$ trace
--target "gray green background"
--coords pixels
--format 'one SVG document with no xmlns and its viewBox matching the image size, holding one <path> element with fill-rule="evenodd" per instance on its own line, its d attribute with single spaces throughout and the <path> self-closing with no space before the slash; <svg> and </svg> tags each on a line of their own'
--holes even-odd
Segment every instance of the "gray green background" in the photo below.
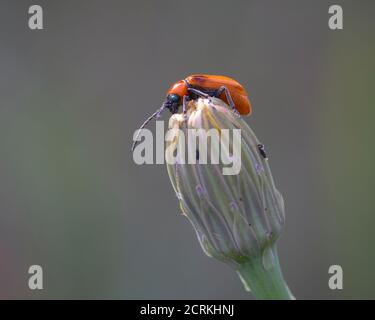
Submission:
<svg viewBox="0 0 375 320">
<path fill-rule="evenodd" d="M 278 245 L 283 271 L 293 293 L 299 299 L 344 299 L 375 298 L 375 255 L 374 248 L 375 199 L 374 94 L 375 84 L 374 1 L 298 1 L 194 1 L 0 1 L 0 298 L 46 299 L 57 298 L 190 299 L 249 299 L 235 273 L 225 265 L 205 256 L 188 221 L 182 217 L 164 165 L 138 166 L 134 164 L 130 150 L 133 132 L 146 117 L 159 107 L 170 84 L 192 73 L 225 74 L 238 80 L 248 89 L 255 113 L 246 120 L 267 147 L 275 181 L 285 200 L 287 221 Z M 45 30 L 31 31 L 27 26 L 28 7 L 33 4 L 43 5 Z M 30 291 L 27 285 L 28 269 L 31 264 L 40 264 L 44 271 L 44 291 Z M 341 4 L 344 10 L 344 31 L 333 31 L 327 27 L 329 4 Z M 344 290 L 332 292 L 328 287 L 328 267 L 333 264 L 342 265 L 344 272 Z"/>
</svg>

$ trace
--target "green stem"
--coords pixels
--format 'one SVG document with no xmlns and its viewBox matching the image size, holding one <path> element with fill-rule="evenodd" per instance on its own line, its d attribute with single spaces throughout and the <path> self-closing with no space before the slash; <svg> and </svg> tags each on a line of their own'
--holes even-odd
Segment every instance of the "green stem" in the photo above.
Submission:
<svg viewBox="0 0 375 320">
<path fill-rule="evenodd" d="M 293 300 L 295 299 L 288 287 L 283 277 L 275 246 L 267 251 L 263 257 L 253 257 L 239 266 L 237 271 L 247 290 L 251 291 L 257 299 L 266 300 Z"/>
</svg>

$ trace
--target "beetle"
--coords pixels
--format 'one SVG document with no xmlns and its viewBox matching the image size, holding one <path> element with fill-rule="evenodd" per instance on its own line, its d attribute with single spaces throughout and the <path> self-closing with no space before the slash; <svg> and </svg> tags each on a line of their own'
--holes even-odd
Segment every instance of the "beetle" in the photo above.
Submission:
<svg viewBox="0 0 375 320">
<path fill-rule="evenodd" d="M 205 98 L 214 97 L 219 98 L 230 106 L 234 113 L 238 115 L 250 115 L 252 110 L 251 104 L 246 91 L 240 83 L 230 77 L 219 75 L 193 74 L 182 80 L 178 81 L 171 86 L 167 92 L 166 99 L 160 108 L 148 118 L 144 122 L 139 129 L 140 130 L 144 128 L 153 118 L 158 118 L 163 111 L 167 109 L 173 114 L 177 113 L 181 105 L 183 113 L 187 113 L 187 102 L 191 100 L 195 100 L 201 97 Z M 133 142 L 132 150 L 134 150 L 137 140 Z"/>
</svg>

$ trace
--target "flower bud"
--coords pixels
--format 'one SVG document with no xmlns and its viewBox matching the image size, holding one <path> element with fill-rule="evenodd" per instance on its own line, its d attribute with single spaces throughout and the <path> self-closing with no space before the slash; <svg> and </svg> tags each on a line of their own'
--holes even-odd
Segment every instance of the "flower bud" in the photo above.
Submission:
<svg viewBox="0 0 375 320">
<path fill-rule="evenodd" d="M 186 114 L 175 114 L 170 118 L 169 128 L 175 130 L 167 136 L 166 160 L 169 176 L 179 201 L 182 212 L 192 223 L 204 252 L 209 256 L 225 262 L 237 268 L 242 264 L 252 258 L 262 259 L 264 266 L 276 263 L 272 248 L 284 224 L 284 207 L 283 198 L 275 186 L 263 147 L 249 126 L 219 98 L 191 100 Z M 229 158 L 233 167 L 240 165 L 240 169 L 231 174 L 225 174 L 225 169 L 228 169 Z M 216 139 L 212 133 L 206 144 L 202 143 L 211 131 L 217 131 Z M 192 154 L 197 162 L 186 161 L 185 157 L 193 161 Z M 191 139 L 194 129 L 196 133 Z M 202 163 L 203 157 L 207 164 Z M 217 137 L 221 142 L 217 144 Z M 194 150 L 190 148 L 193 144 Z"/>
</svg>

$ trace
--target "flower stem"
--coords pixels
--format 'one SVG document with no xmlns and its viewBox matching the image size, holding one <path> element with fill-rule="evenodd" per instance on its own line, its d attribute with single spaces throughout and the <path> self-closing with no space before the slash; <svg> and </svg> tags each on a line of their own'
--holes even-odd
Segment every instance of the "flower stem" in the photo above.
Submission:
<svg viewBox="0 0 375 320">
<path fill-rule="evenodd" d="M 264 260 L 264 257 L 253 257 L 239 266 L 237 271 L 247 290 L 249 288 L 256 298 L 262 300 L 293 300 L 295 299 L 283 277 L 275 247 L 270 249 L 270 253 L 272 254 L 272 263 L 268 267 Z"/>
</svg>

